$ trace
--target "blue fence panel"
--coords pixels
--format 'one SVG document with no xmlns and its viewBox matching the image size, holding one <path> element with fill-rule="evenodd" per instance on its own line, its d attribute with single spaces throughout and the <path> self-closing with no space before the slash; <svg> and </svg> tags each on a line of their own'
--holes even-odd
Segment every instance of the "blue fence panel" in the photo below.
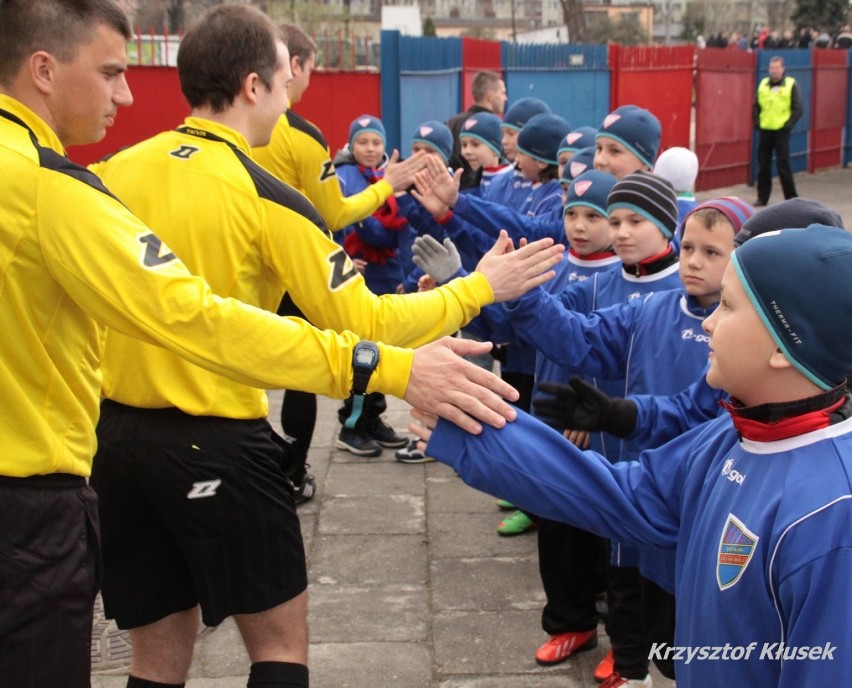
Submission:
<svg viewBox="0 0 852 688">
<path fill-rule="evenodd" d="M 790 140 L 790 164 L 793 172 L 808 171 L 808 134 L 811 124 L 812 108 L 813 74 L 811 49 L 792 49 L 774 50 L 770 49 L 757 51 L 757 59 L 755 92 L 762 79 L 767 76 L 770 59 L 775 56 L 781 56 L 784 61 L 786 74 L 796 79 L 802 100 L 803 115 L 794 127 Z M 758 171 L 757 156 L 758 136 L 755 135 L 753 143 L 751 172 L 752 180 L 756 180 Z M 773 176 L 777 175 L 776 165 L 773 160 L 772 171 Z"/>
<path fill-rule="evenodd" d="M 404 157 L 411 153 L 411 140 L 417 127 L 426 120 L 434 119 L 443 122 L 459 111 L 460 80 L 462 60 L 462 40 L 457 38 L 417 37 L 402 36 L 400 40 L 399 65 L 400 81 L 399 97 L 400 109 L 400 140 L 395 144 Z"/>
<path fill-rule="evenodd" d="M 549 104 L 554 112 L 568 120 L 573 127 L 586 126 L 598 127 L 610 109 L 610 75 L 606 46 L 574 44 L 505 44 L 503 53 L 509 104 L 523 97 L 537 97 Z"/>
<path fill-rule="evenodd" d="M 849 75 L 849 82 L 847 104 L 847 119 L 844 134 L 844 148 L 843 163 L 844 167 L 852 161 L 852 50 L 847 50 L 847 62 L 850 66 Z"/>
</svg>

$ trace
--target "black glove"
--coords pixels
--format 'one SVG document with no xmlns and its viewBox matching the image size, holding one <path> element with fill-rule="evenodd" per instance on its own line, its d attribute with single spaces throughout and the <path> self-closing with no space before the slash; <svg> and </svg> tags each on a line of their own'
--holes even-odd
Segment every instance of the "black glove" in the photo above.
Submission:
<svg viewBox="0 0 852 688">
<path fill-rule="evenodd" d="M 538 418 L 559 432 L 569 429 L 606 432 L 618 437 L 628 437 L 636 427 L 637 408 L 634 402 L 618 397 L 609 397 L 577 376 L 571 378 L 569 385 L 550 383 L 545 382 L 539 385 L 539 390 L 548 396 L 538 395 L 533 399 L 535 413 Z"/>
</svg>

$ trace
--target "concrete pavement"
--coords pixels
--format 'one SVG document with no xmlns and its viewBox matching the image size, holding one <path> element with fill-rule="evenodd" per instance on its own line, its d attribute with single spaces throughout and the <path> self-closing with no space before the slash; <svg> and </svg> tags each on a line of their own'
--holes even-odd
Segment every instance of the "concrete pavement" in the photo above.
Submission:
<svg viewBox="0 0 852 688">
<path fill-rule="evenodd" d="M 394 461 L 392 449 L 376 459 L 366 459 L 333 449 L 338 428 L 335 402 L 322 398 L 309 460 L 318 482 L 318 496 L 299 508 L 309 565 L 309 602 L 311 686 L 315 688 L 592 688 L 592 670 L 609 646 L 601 626 L 599 647 L 557 667 L 539 668 L 533 660 L 534 650 L 547 638 L 540 627 L 540 614 L 544 599 L 537 569 L 536 538 L 531 534 L 501 539 L 494 530 L 501 516 L 493 498 L 470 489 L 449 469 L 441 464 L 405 465 Z M 215 629 L 201 629 L 188 688 L 237 688 L 246 684 L 249 662 L 233 622 L 229 620 Z M 98 613 L 94 631 L 92 688 L 124 688 L 129 664 L 128 638 Z M 843 169 L 796 177 L 800 194 L 830 206 L 841 214 L 847 227 L 852 228 L 852 171 Z M 389 398 L 388 421 L 400 431 L 409 423 L 406 404 Z M 700 201 L 715 195 L 737 195 L 751 203 L 755 190 L 743 185 L 698 194 Z M 277 422 L 280 393 L 272 393 L 272 420 Z M 654 687 L 665 688 L 675 685 L 654 673 Z M 772 202 L 781 200 L 777 183 Z"/>
</svg>

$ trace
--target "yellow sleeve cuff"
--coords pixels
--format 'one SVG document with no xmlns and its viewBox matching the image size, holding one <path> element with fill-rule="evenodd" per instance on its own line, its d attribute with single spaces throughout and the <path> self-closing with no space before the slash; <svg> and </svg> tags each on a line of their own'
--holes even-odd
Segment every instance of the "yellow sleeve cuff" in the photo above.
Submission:
<svg viewBox="0 0 852 688">
<path fill-rule="evenodd" d="M 368 392 L 381 392 L 402 399 L 406 392 L 413 364 L 414 350 L 406 349 L 378 343 L 380 351 L 380 360 L 368 386 Z"/>
</svg>

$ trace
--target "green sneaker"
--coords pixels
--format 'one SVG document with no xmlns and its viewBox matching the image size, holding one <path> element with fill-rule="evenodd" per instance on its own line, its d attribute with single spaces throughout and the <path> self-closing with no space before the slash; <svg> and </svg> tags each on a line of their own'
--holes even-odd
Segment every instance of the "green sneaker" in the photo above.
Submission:
<svg viewBox="0 0 852 688">
<path fill-rule="evenodd" d="M 500 499 L 496 502 L 499 509 L 504 510 L 514 510 L 515 506 L 509 501 L 502 499 Z"/>
<path fill-rule="evenodd" d="M 538 525 L 532 520 L 522 511 L 516 510 L 497 525 L 497 533 L 502 536 L 510 536 L 519 535 L 535 528 Z"/>
</svg>

